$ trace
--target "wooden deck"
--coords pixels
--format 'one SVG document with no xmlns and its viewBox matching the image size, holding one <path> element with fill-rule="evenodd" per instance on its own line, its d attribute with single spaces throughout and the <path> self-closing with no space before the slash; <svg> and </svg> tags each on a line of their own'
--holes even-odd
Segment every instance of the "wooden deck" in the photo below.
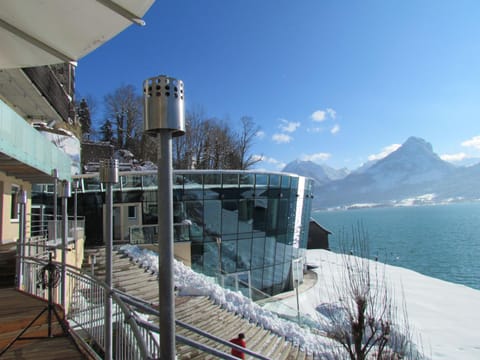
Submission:
<svg viewBox="0 0 480 360">
<path fill-rule="evenodd" d="M 28 329 L 4 354 L 0 356 L 1 360 L 14 359 L 32 359 L 39 360 L 66 359 L 73 360 L 88 359 L 88 357 L 80 351 L 72 337 L 65 335 L 63 330 L 52 311 L 51 331 L 52 337 L 48 337 L 48 303 L 44 300 L 38 298 L 11 288 L 0 289 L 0 354 L 17 336 L 24 329 L 45 309 L 47 309 Z M 63 312 L 60 307 L 56 307 L 58 315 L 63 319 Z"/>
</svg>

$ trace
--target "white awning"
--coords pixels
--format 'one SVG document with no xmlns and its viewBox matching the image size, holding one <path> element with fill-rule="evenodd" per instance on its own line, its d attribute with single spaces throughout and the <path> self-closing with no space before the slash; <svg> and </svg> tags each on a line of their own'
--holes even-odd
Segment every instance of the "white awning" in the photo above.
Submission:
<svg viewBox="0 0 480 360">
<path fill-rule="evenodd" d="M 78 60 L 115 36 L 133 23 L 144 25 L 142 17 L 151 6 L 155 0 L 5 0 L 0 0 L 0 69 L 37 66 Z"/>
</svg>

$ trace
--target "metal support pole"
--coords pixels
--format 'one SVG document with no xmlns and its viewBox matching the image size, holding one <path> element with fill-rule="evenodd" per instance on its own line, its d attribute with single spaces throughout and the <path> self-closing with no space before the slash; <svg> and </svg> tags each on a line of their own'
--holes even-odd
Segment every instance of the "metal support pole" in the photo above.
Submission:
<svg viewBox="0 0 480 360">
<path fill-rule="evenodd" d="M 160 359 L 171 360 L 175 359 L 175 325 L 174 302 L 173 261 L 173 210 L 172 161 L 172 138 L 170 132 L 160 132 L 158 135 L 159 144 L 158 161 L 158 218 L 159 230 L 158 234 L 159 254 L 159 284 L 160 314 Z"/>
<path fill-rule="evenodd" d="M 181 136 L 185 133 L 184 104 L 184 96 L 183 81 L 164 76 L 147 79 L 144 83 L 144 129 L 148 134 L 155 135 L 158 140 L 158 187 L 157 202 L 159 230 L 158 234 L 159 272 L 159 296 L 160 356 L 161 360 L 172 360 L 176 359 L 175 350 L 175 326 L 173 264 L 174 249 L 173 244 L 174 239 L 173 232 L 173 190 L 172 177 L 173 173 L 172 164 L 172 137 Z"/>
<path fill-rule="evenodd" d="M 74 190 L 74 236 L 75 246 L 78 239 L 77 238 L 77 220 L 78 214 L 77 210 L 78 204 L 78 196 L 77 196 L 79 184 L 79 180 L 75 180 L 73 184 Z"/>
<path fill-rule="evenodd" d="M 17 249 L 18 249 L 19 258 L 17 260 L 17 288 L 21 289 L 20 288 L 23 282 L 23 277 L 24 271 L 23 266 L 25 253 L 26 241 L 26 212 L 27 194 L 25 190 L 21 190 L 18 194 L 19 216 L 19 241 Z"/>
<path fill-rule="evenodd" d="M 53 168 L 52 172 L 52 176 L 54 179 L 54 184 L 53 205 L 53 220 L 54 224 L 53 229 L 53 240 L 55 244 L 57 240 L 57 214 L 58 210 L 57 207 L 58 187 L 58 170 Z"/>
<path fill-rule="evenodd" d="M 113 236 L 113 206 L 112 185 L 108 182 L 106 185 L 106 200 L 105 200 L 107 212 L 106 221 L 107 239 L 105 252 L 106 256 L 106 270 L 105 281 L 107 285 L 109 293 L 105 298 L 105 338 L 105 359 L 110 360 L 113 358 L 112 349 L 113 338 L 112 309 L 112 299 L 111 295 L 112 283 L 112 258 Z"/>
<path fill-rule="evenodd" d="M 70 195 L 70 183 L 65 180 L 62 183 L 62 194 L 61 192 L 62 200 L 62 235 L 61 258 L 61 289 L 60 302 L 65 312 L 67 312 L 66 291 L 66 264 L 68 241 L 68 216 L 67 212 L 68 198 Z"/>
<path fill-rule="evenodd" d="M 113 360 L 113 332 L 112 309 L 112 261 L 113 239 L 113 198 L 112 185 L 118 182 L 118 161 L 116 160 L 110 159 L 101 161 L 100 174 L 100 181 L 106 184 L 106 196 L 105 200 L 106 216 L 106 240 L 105 238 L 106 246 L 105 250 L 106 258 L 106 268 L 105 281 L 108 288 L 108 293 L 105 297 L 104 312 L 104 319 L 105 323 L 104 330 L 104 349 L 105 353 L 104 360 Z"/>
</svg>

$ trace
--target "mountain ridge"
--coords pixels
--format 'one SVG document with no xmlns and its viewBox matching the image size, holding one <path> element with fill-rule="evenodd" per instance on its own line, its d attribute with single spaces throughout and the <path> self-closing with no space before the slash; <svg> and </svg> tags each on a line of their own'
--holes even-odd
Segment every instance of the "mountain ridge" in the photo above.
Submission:
<svg viewBox="0 0 480 360">
<path fill-rule="evenodd" d="M 310 166 L 310 163 L 296 161 L 294 167 L 289 164 L 285 167 L 300 175 L 311 177 L 315 182 L 313 207 L 317 209 L 325 208 L 354 206 L 360 204 L 375 204 L 392 205 L 405 204 L 408 199 L 412 204 L 454 201 L 476 200 L 480 198 L 480 190 L 476 190 L 480 179 L 480 164 L 464 167 L 458 167 L 441 159 L 434 151 L 432 145 L 422 138 L 411 136 L 396 150 L 385 157 L 358 171 L 349 172 L 345 176 L 334 179 L 328 176 L 324 169 L 325 165 Z M 321 177 L 317 176 L 316 170 L 321 169 Z"/>
</svg>

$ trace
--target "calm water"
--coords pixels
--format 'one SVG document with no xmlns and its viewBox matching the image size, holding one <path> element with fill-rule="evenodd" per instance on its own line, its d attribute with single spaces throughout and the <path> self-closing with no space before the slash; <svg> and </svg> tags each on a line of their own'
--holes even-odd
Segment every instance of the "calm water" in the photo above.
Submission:
<svg viewBox="0 0 480 360">
<path fill-rule="evenodd" d="M 480 290 L 480 203 L 429 206 L 363 209 L 339 211 L 321 211 L 312 213 L 313 217 L 323 226 L 333 233 L 329 238 L 331 250 L 340 251 L 341 234 L 352 234 L 352 228 L 358 229 L 358 223 L 368 234 L 368 244 L 371 259 L 377 256 L 380 261 L 414 270 L 429 276 L 452 282 L 463 284 Z"/>
</svg>

